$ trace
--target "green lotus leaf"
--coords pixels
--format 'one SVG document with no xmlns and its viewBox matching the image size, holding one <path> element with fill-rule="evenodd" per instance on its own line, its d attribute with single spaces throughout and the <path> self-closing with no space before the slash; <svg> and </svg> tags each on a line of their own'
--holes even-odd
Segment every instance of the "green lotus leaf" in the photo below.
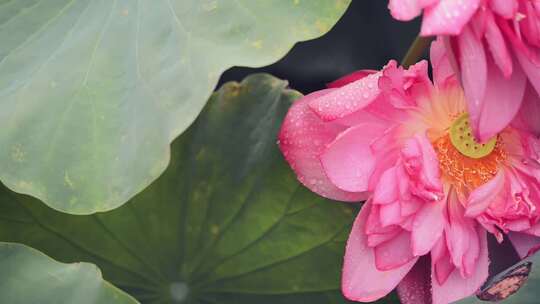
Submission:
<svg viewBox="0 0 540 304">
<path fill-rule="evenodd" d="M 46 304 L 99 304 L 103 303 L 114 304 L 134 304 L 138 303 L 135 299 L 103 280 L 99 269 L 94 265 L 86 263 L 64 264 L 55 261 L 40 252 L 21 244 L 0 242 L 0 298 L 2 303 L 19 304 L 31 304 L 35 303 Z"/>
<path fill-rule="evenodd" d="M 286 88 L 287 83 L 267 75 L 261 74 L 248 77 L 241 83 L 227 83 L 211 97 L 206 108 L 192 126 L 172 144 L 171 162 L 165 173 L 150 186 L 122 207 L 109 212 L 90 215 L 70 215 L 53 210 L 31 197 L 14 193 L 4 188 L 0 192 L 0 240 L 25 243 L 63 262 L 90 262 L 99 266 L 106 280 L 145 303 L 344 303 L 339 291 L 343 252 L 355 211 L 354 205 L 335 202 L 321 198 L 300 185 L 278 150 L 276 139 L 280 124 L 292 102 L 302 95 Z M 5 301 L 0 292 L 0 304 Z"/>
<path fill-rule="evenodd" d="M 0 180 L 12 190 L 39 198 L 52 208 L 72 214 L 87 214 L 114 209 L 127 201 L 157 178 L 167 166 L 170 156 L 170 143 L 192 123 L 203 107 L 223 71 L 234 65 L 259 66 L 271 63 L 283 56 L 295 42 L 317 37 L 328 31 L 344 12 L 351 0 L 308 1 L 304 0 L 91 0 L 0 0 L 0 168 Z"/>
</svg>

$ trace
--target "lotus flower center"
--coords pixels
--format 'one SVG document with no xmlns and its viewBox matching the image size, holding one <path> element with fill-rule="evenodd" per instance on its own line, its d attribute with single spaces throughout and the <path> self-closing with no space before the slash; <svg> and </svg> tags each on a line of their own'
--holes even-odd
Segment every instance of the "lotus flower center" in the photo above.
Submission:
<svg viewBox="0 0 540 304">
<path fill-rule="evenodd" d="M 490 154 L 495 148 L 497 140 L 495 136 L 485 143 L 480 143 L 476 141 L 469 124 L 469 115 L 465 112 L 453 122 L 449 130 L 450 140 L 454 147 L 465 156 L 476 159 L 482 158 Z"/>
<path fill-rule="evenodd" d="M 500 163 L 506 159 L 506 153 L 502 148 L 502 144 L 497 141 L 497 136 L 484 143 L 480 143 L 475 140 L 468 122 L 468 115 L 466 112 L 454 120 L 447 133 L 434 141 L 433 145 L 439 160 L 439 165 L 442 177 L 455 186 L 457 190 L 463 193 L 470 191 L 487 182 L 497 174 Z"/>
</svg>

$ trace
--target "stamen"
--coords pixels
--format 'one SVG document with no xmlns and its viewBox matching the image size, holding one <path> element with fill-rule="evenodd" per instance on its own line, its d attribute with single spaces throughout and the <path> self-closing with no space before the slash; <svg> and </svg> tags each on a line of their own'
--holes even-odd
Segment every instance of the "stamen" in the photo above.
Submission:
<svg viewBox="0 0 540 304">
<path fill-rule="evenodd" d="M 438 157 L 441 174 L 446 180 L 454 185 L 460 193 L 464 193 L 471 191 L 487 182 L 497 174 L 500 163 L 504 161 L 507 157 L 506 153 L 503 148 L 501 143 L 496 142 L 490 153 L 484 157 L 478 158 L 469 157 L 460 151 L 452 142 L 449 133 L 434 142 L 434 147 Z"/>
</svg>

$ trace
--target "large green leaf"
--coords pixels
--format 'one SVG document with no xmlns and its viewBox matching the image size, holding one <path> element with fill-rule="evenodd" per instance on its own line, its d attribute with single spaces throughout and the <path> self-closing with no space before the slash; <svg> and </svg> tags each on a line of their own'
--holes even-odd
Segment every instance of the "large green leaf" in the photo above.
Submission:
<svg viewBox="0 0 540 304">
<path fill-rule="evenodd" d="M 173 143 L 170 166 L 161 177 L 127 204 L 110 212 L 83 216 L 69 215 L 52 210 L 33 198 L 3 189 L 0 193 L 0 240 L 23 242 L 63 262 L 83 261 L 94 263 L 101 268 L 107 280 L 128 292 L 144 303 L 166 303 L 187 298 L 191 303 L 336 303 L 344 302 L 338 291 L 344 245 L 355 211 L 348 205 L 323 199 L 301 186 L 277 149 L 276 137 L 279 126 L 291 102 L 301 95 L 285 88 L 287 83 L 267 75 L 253 75 L 241 83 L 228 83 L 212 96 L 206 108 L 193 126 Z"/>
<path fill-rule="evenodd" d="M 113 286 L 107 282 L 102 280 L 100 271 L 93 265 L 85 263 L 67 264 L 60 263 L 29 247 L 19 244 L 0 242 L 0 295 L 1 303 L 18 304 L 74 304 L 98 304 L 102 303 L 115 304 L 137 304 L 136 300 Z"/>
<path fill-rule="evenodd" d="M 201 110 L 223 71 L 233 65 L 261 66 L 275 61 L 287 52 L 295 42 L 316 37 L 326 32 L 344 12 L 351 0 L 220 0 L 0 0 L 0 179 L 12 190 L 39 198 L 52 208 L 74 214 L 87 214 L 116 208 L 147 186 L 164 171 L 169 161 L 169 144 L 190 125 Z"/>
</svg>

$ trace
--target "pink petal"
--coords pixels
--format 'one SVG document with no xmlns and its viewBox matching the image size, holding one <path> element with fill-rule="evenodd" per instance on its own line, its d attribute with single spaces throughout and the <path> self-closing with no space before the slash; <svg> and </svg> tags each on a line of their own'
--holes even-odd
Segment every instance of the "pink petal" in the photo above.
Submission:
<svg viewBox="0 0 540 304">
<path fill-rule="evenodd" d="M 469 196 L 467 202 L 465 215 L 468 217 L 475 217 L 483 213 L 486 208 L 488 208 L 495 198 L 503 188 L 505 179 L 504 170 L 500 169 L 498 173 L 491 180 L 475 189 Z"/>
<path fill-rule="evenodd" d="M 523 232 L 524 233 L 540 237 L 540 223 L 533 224 L 530 228 Z"/>
<path fill-rule="evenodd" d="M 531 254 L 531 250 L 537 249 L 540 245 L 540 237 L 528 234 L 516 232 L 509 232 L 507 235 L 514 247 L 519 256 L 523 259 Z"/>
<path fill-rule="evenodd" d="M 461 271 L 462 276 L 470 277 L 474 273 L 477 262 L 480 252 L 480 245 L 478 237 L 476 235 L 472 235 L 469 238 L 469 244 L 468 249 L 463 258 L 463 263 Z M 478 229 L 476 229 L 472 232 L 473 234 L 477 233 Z M 484 233 L 485 235 L 485 231 L 481 228 L 478 228 Z"/>
<path fill-rule="evenodd" d="M 309 107 L 325 121 L 330 121 L 342 118 L 359 110 L 367 106 L 375 100 L 381 93 L 378 86 L 378 81 L 381 74 L 379 71 L 378 73 L 372 74 L 334 90 L 320 97 L 309 101 Z"/>
<path fill-rule="evenodd" d="M 346 126 L 355 126 L 359 124 L 365 123 L 372 124 L 385 124 L 389 127 L 397 122 L 393 121 L 389 121 L 386 117 L 382 117 L 374 113 L 369 112 L 369 110 L 373 104 L 370 105 L 370 106 L 339 119 L 333 121 Z"/>
<path fill-rule="evenodd" d="M 469 115 L 473 126 L 477 129 L 485 98 L 487 82 L 487 73 L 488 69 L 484 49 L 481 41 L 473 34 L 468 26 L 457 39 L 460 55 L 459 59 L 460 63 L 461 77 L 462 83 L 467 101 Z"/>
<path fill-rule="evenodd" d="M 373 205 L 370 199 L 371 210 L 368 216 L 366 228 L 365 233 L 369 235 L 374 234 L 393 233 L 399 226 L 382 226 L 380 219 L 380 205 Z"/>
<path fill-rule="evenodd" d="M 512 124 L 517 128 L 524 131 L 533 133 L 534 135 L 539 136 L 540 134 L 540 96 L 534 89 L 530 83 L 527 83 L 521 107 Z"/>
<path fill-rule="evenodd" d="M 383 271 L 391 270 L 397 268 L 406 264 L 412 260 L 416 260 L 415 256 L 413 256 L 410 246 L 411 237 L 409 232 L 403 230 L 401 233 L 394 238 L 377 246 L 374 251 L 375 255 L 375 265 L 378 270 Z"/>
<path fill-rule="evenodd" d="M 489 264 L 487 243 L 486 236 L 486 232 L 480 228 L 475 235 L 479 240 L 479 252 L 477 261 L 473 272 L 470 277 L 464 278 L 462 277 L 457 269 L 454 270 L 443 284 L 440 284 L 437 279 L 432 279 L 433 304 L 448 304 L 472 295 L 479 289 L 488 277 L 488 268 Z M 432 267 L 432 278 L 434 278 L 435 274 Z"/>
<path fill-rule="evenodd" d="M 432 262 L 436 262 L 449 254 L 448 253 L 445 237 L 444 233 L 441 237 L 435 244 L 431 251 L 431 258 Z"/>
<path fill-rule="evenodd" d="M 399 191 L 398 184 L 395 167 L 391 167 L 385 171 L 379 178 L 374 191 L 373 196 L 373 204 L 388 204 L 397 201 L 399 197 Z"/>
<path fill-rule="evenodd" d="M 411 232 L 413 227 L 413 222 L 414 218 L 412 217 L 406 217 L 408 218 L 403 218 L 403 219 L 399 225 L 400 227 L 409 232 Z"/>
<path fill-rule="evenodd" d="M 407 172 L 411 181 L 410 183 L 411 193 L 427 200 L 438 200 L 442 194 L 442 184 L 440 178 L 439 165 L 436 153 L 431 143 L 427 138 L 425 134 L 418 134 L 405 142 L 401 151 Z"/>
<path fill-rule="evenodd" d="M 417 0 L 423 8 L 424 8 L 434 5 L 440 1 L 441 0 Z"/>
<path fill-rule="evenodd" d="M 515 46 L 514 48 L 515 52 L 514 52 L 523 70 L 527 76 L 529 81 L 535 89 L 538 94 L 540 94 L 540 66 L 539 66 L 532 62 L 522 50 Z"/>
<path fill-rule="evenodd" d="M 402 229 L 398 226 L 392 226 L 396 228 L 393 231 L 379 234 L 380 233 L 369 234 L 368 237 L 368 246 L 370 247 L 374 247 L 392 239 L 398 235 L 402 232 Z"/>
<path fill-rule="evenodd" d="M 396 202 L 388 204 L 382 205 L 379 207 L 380 217 L 380 222 L 383 227 L 398 224 L 402 221 L 400 203 L 396 201 Z"/>
<path fill-rule="evenodd" d="M 397 288 L 397 293 L 402 304 L 431 304 L 431 284 L 429 259 L 426 257 L 421 257 L 415 265 L 403 279 L 399 284 Z"/>
<path fill-rule="evenodd" d="M 522 55 L 524 58 L 537 65 L 540 65 L 540 62 L 538 50 L 535 48 L 530 48 L 525 41 L 521 34 L 526 34 L 526 30 L 522 33 L 518 29 L 516 33 L 516 21 L 511 23 L 501 18 L 497 18 L 497 23 L 500 29 L 504 32 L 505 36 L 514 49 L 514 53 L 517 55 Z M 515 26 L 511 26 L 512 23 Z"/>
<path fill-rule="evenodd" d="M 524 41 L 525 40 L 529 43 L 532 48 L 540 46 L 540 21 L 539 17 L 536 12 L 540 6 L 539 7 L 537 1 L 535 5 L 531 2 L 527 2 L 525 5 L 525 9 L 524 13 L 528 18 L 519 23 L 521 31 L 521 34 L 525 37 Z"/>
<path fill-rule="evenodd" d="M 404 198 L 400 201 L 401 209 L 401 216 L 404 217 L 411 215 L 417 212 L 424 204 L 429 203 L 435 203 L 433 202 L 426 202 L 426 201 L 419 198 L 411 195 L 411 197 L 406 199 Z"/>
<path fill-rule="evenodd" d="M 512 231 L 524 231 L 530 228 L 531 228 L 530 221 L 529 219 L 523 218 L 519 218 L 521 219 L 510 220 L 506 222 L 505 228 Z"/>
<path fill-rule="evenodd" d="M 415 216 L 413 224 L 412 237 L 412 244 L 413 254 L 416 256 L 427 254 L 441 237 L 445 224 L 445 220 L 443 212 L 444 202 L 426 202 L 420 210 Z"/>
<path fill-rule="evenodd" d="M 505 42 L 503 35 L 498 26 L 495 22 L 493 15 L 489 11 L 486 13 L 485 26 L 485 37 L 489 48 L 493 57 L 494 61 L 502 72 L 505 78 L 509 78 L 512 74 L 512 65 L 513 67 L 512 59 Z"/>
<path fill-rule="evenodd" d="M 507 19 L 510 19 L 514 17 L 517 12 L 518 8 L 518 2 L 515 0 L 490 0 L 490 7 L 494 12 L 503 17 Z"/>
<path fill-rule="evenodd" d="M 325 172 L 332 183 L 342 190 L 350 192 L 361 192 L 369 190 L 368 187 L 370 178 L 376 165 L 376 160 L 370 148 L 370 144 L 378 137 L 384 133 L 385 126 L 370 124 L 361 124 L 350 128 L 339 134 L 334 141 L 330 143 L 320 156 L 321 163 Z"/>
<path fill-rule="evenodd" d="M 342 77 L 332 82 L 327 84 L 328 89 L 329 88 L 339 88 L 356 81 L 361 79 L 369 75 L 377 73 L 379 71 L 371 70 L 359 70 Z"/>
<path fill-rule="evenodd" d="M 466 253 L 469 248 L 470 242 L 469 238 L 475 237 L 475 223 L 473 220 L 464 217 L 464 210 L 458 197 L 458 195 L 454 189 L 451 189 L 447 197 L 448 224 L 445 230 L 446 243 L 453 263 L 456 267 L 461 267 L 463 264 L 463 259 Z"/>
<path fill-rule="evenodd" d="M 433 271 L 435 275 L 432 279 L 437 280 L 439 284 L 444 284 L 450 274 L 454 271 L 455 267 L 452 263 L 448 249 L 446 243 L 446 239 L 444 235 L 436 242 L 431 252 L 431 259 Z"/>
<path fill-rule="evenodd" d="M 283 123 L 279 136 L 279 146 L 285 157 L 297 175 L 299 180 L 307 187 L 313 191 L 325 197 L 343 201 L 360 201 L 366 198 L 364 193 L 354 193 L 341 190 L 331 183 L 325 174 L 321 165 L 318 157 L 325 147 L 325 145 L 335 139 L 338 134 L 344 130 L 343 126 L 332 123 L 324 123 L 312 112 L 308 106 L 309 101 L 325 95 L 333 90 L 322 90 L 308 95 L 295 102 L 290 109 Z"/>
<path fill-rule="evenodd" d="M 410 175 L 411 168 L 415 166 L 419 166 L 420 162 L 409 159 L 408 162 L 403 163 L 403 157 L 397 162 L 399 163 L 395 166 L 396 170 L 397 184 L 398 184 L 400 199 L 403 204 L 409 201 L 419 201 L 423 204 L 424 199 L 421 198 L 414 195 L 413 194 Z"/>
<path fill-rule="evenodd" d="M 440 0 L 438 4 L 429 7 L 424 10 L 424 16 L 422 24 L 421 33 L 422 36 L 437 35 L 459 35 L 464 27 L 474 15 L 479 7 L 481 0 L 469 0 L 465 1 L 445 0 Z"/>
<path fill-rule="evenodd" d="M 436 153 L 431 143 L 425 134 L 417 134 L 415 137 L 419 145 L 421 150 L 422 160 L 422 164 L 423 168 L 422 173 L 424 177 L 424 183 L 428 186 L 430 190 L 438 191 L 442 191 L 442 186 L 440 178 L 440 172 L 438 158 Z"/>
<path fill-rule="evenodd" d="M 396 19 L 402 21 L 408 21 L 420 15 L 423 8 L 419 2 L 419 0 L 390 0 L 388 5 L 391 15 Z"/>
<path fill-rule="evenodd" d="M 393 97 L 388 97 L 391 95 L 397 95 L 394 89 L 390 89 L 391 94 L 385 94 L 380 97 L 374 102 L 369 105 L 362 110 L 364 111 L 358 111 L 340 120 L 341 121 L 350 117 L 354 117 L 358 115 L 357 113 L 366 112 L 371 114 L 387 123 L 389 128 L 393 125 L 398 124 L 404 121 L 410 117 L 410 113 L 409 113 L 401 108 L 396 107 L 392 102 L 394 101 Z M 381 77 L 380 80 L 388 78 L 386 77 Z"/>
<path fill-rule="evenodd" d="M 482 39 L 485 34 L 486 28 L 486 20 L 487 16 L 492 15 L 492 11 L 485 9 L 479 9 L 475 15 L 471 20 L 468 26 L 468 27 L 472 29 L 474 33 L 477 38 Z"/>
<path fill-rule="evenodd" d="M 438 37 L 436 40 L 431 43 L 430 54 L 430 58 L 431 64 L 433 68 L 433 77 L 436 85 L 440 87 L 444 87 L 448 83 L 455 79 L 455 74 L 452 65 L 450 61 L 446 50 L 445 43 L 442 37 Z"/>
<path fill-rule="evenodd" d="M 428 75 L 428 63 L 425 59 L 411 66 L 406 70 L 393 64 L 387 65 L 383 71 L 383 75 L 379 80 L 379 86 L 382 91 L 385 92 L 389 103 L 394 107 L 398 109 L 402 109 L 417 105 L 417 98 L 420 96 L 425 96 L 429 93 L 432 86 L 432 83 Z"/>
<path fill-rule="evenodd" d="M 453 264 L 449 255 L 448 255 L 438 261 L 432 266 L 434 273 L 434 278 L 440 284 L 444 284 L 450 275 L 456 268 L 454 264 Z"/>
<path fill-rule="evenodd" d="M 525 92 L 526 78 L 523 72 L 519 68 L 515 68 L 510 78 L 506 79 L 494 65 L 488 62 L 488 76 L 486 89 L 478 123 L 477 128 L 472 130 L 481 141 L 485 141 L 502 131 L 513 119 L 518 112 Z"/>
<path fill-rule="evenodd" d="M 387 271 L 380 271 L 375 266 L 374 249 L 367 246 L 367 239 L 364 232 L 367 218 L 371 208 L 371 203 L 367 202 L 362 208 L 354 223 L 346 248 L 342 277 L 342 291 L 345 297 L 351 300 L 367 302 L 377 300 L 385 296 L 392 291 L 413 266 L 416 262 L 416 258 L 412 260 L 400 267 Z"/>
</svg>

